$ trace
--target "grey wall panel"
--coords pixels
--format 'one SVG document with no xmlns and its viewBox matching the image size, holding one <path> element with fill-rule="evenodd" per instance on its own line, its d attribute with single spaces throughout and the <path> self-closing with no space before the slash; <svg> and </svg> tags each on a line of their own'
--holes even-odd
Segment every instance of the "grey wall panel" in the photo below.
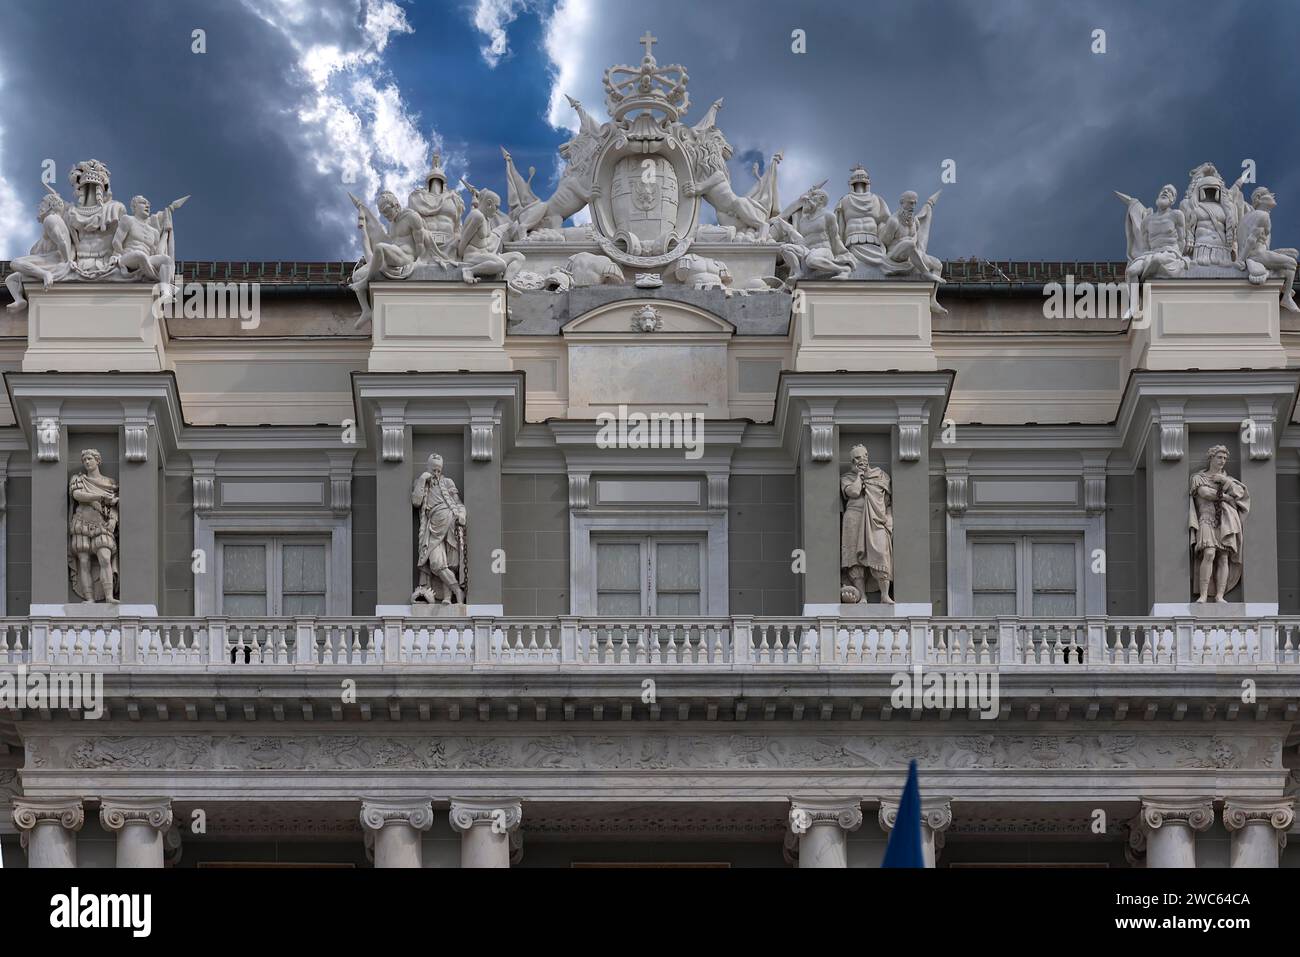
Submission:
<svg viewBox="0 0 1300 957">
<path fill-rule="evenodd" d="M 793 475 L 733 475 L 730 480 L 728 517 L 729 567 L 729 610 L 731 614 L 748 614 L 766 616 L 799 614 L 799 577 L 792 570 L 792 552 L 798 546 L 797 525 L 797 477 Z"/>
<path fill-rule="evenodd" d="M 1277 493 L 1277 539 L 1279 582 L 1279 610 L 1281 614 L 1290 615 L 1300 614 L 1300 478 L 1295 474 L 1278 474 L 1276 479 Z"/>
<path fill-rule="evenodd" d="M 194 614 L 194 576 L 192 570 L 192 553 L 194 549 L 194 533 L 192 479 L 186 475 L 164 475 L 162 486 L 162 499 L 163 519 L 160 530 L 163 559 L 163 575 L 162 612 L 169 615 L 185 616 Z M 210 563 L 214 556 L 207 556 Z"/>
<path fill-rule="evenodd" d="M 7 611 L 9 615 L 19 616 L 29 614 L 31 594 L 31 483 L 28 477 L 9 477 L 6 486 L 6 591 Z"/>
<path fill-rule="evenodd" d="M 567 476 L 558 473 L 528 474 L 507 474 L 502 475 L 503 535 L 506 563 L 503 600 L 505 615 L 556 615 L 569 613 L 569 533 Z"/>
<path fill-rule="evenodd" d="M 1145 484 L 1141 474 L 1108 476 L 1106 482 L 1106 557 L 1107 613 L 1118 615 L 1144 615 L 1149 609 L 1144 580 L 1145 558 L 1145 525 L 1141 512 L 1140 492 Z M 1090 556 L 1086 556 L 1089 575 L 1092 563 Z"/>
<path fill-rule="evenodd" d="M 374 614 L 377 597 L 377 548 L 375 507 L 376 503 L 376 484 L 374 476 L 354 476 L 352 480 L 352 609 L 355 616 Z"/>
</svg>

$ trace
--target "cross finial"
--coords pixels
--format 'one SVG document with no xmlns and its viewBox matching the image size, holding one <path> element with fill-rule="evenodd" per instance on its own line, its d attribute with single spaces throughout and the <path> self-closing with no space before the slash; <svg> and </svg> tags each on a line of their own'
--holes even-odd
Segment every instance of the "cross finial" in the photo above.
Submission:
<svg viewBox="0 0 1300 957">
<path fill-rule="evenodd" d="M 648 29 L 645 34 L 638 41 L 645 46 L 646 56 L 652 56 L 652 47 L 658 40 L 658 38 L 653 36 Z"/>
</svg>

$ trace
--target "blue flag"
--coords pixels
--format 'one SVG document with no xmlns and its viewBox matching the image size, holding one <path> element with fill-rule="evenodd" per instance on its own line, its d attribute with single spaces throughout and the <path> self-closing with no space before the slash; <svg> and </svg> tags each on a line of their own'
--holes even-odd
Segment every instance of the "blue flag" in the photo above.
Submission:
<svg viewBox="0 0 1300 957">
<path fill-rule="evenodd" d="M 890 835 L 881 866 L 885 868 L 925 868 L 921 826 L 921 802 L 919 790 L 917 763 L 913 759 L 909 764 L 908 776 L 902 795 L 896 819 Z"/>
</svg>

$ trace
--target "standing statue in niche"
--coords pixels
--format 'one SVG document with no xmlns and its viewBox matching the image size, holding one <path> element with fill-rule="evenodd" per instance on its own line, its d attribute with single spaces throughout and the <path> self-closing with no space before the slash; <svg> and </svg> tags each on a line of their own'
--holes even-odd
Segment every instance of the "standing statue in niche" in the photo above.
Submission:
<svg viewBox="0 0 1300 957">
<path fill-rule="evenodd" d="M 1194 558 L 1192 568 L 1194 594 L 1198 592 L 1197 603 L 1207 602 L 1212 589 L 1215 602 L 1224 602 L 1224 596 L 1241 580 L 1245 519 L 1250 505 L 1248 489 L 1245 484 L 1227 474 L 1228 449 L 1221 444 L 1207 451 L 1206 468 L 1191 475 L 1189 527 Z"/>
<path fill-rule="evenodd" d="M 894 604 L 890 591 L 893 569 L 892 546 L 893 521 L 890 477 L 881 469 L 870 465 L 866 447 L 857 444 L 851 451 L 852 468 L 841 476 L 840 487 L 844 505 L 841 546 L 841 599 L 846 603 L 866 602 L 868 587 L 868 573 L 879 593 L 881 603 Z"/>
<path fill-rule="evenodd" d="M 81 453 L 82 472 L 72 475 L 69 485 L 72 510 L 70 521 L 69 574 L 72 590 L 85 602 L 118 603 L 118 546 L 117 541 L 119 490 L 117 483 L 100 472 L 102 457 L 97 449 L 85 449 Z"/>
<path fill-rule="evenodd" d="M 415 482 L 412 493 L 412 505 L 419 510 L 418 553 L 417 562 L 418 584 L 412 595 L 412 603 L 463 604 L 466 572 L 464 529 L 468 515 L 453 480 L 443 475 L 443 458 L 435 454 L 428 457 L 426 469 Z"/>
</svg>

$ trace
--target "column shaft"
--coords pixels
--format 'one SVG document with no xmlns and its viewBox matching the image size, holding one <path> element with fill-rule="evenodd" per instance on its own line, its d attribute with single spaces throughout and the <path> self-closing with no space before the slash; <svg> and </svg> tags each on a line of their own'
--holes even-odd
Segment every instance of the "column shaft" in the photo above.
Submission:
<svg viewBox="0 0 1300 957">
<path fill-rule="evenodd" d="M 68 495 L 69 476 L 68 465 L 68 445 L 66 428 L 56 424 L 51 427 L 57 431 L 56 446 L 60 460 L 53 462 L 40 461 L 34 454 L 31 465 L 31 605 L 63 605 L 70 600 L 67 565 L 69 544 L 68 529 L 69 520 Z M 43 428 L 39 416 L 34 426 L 39 432 Z"/>
</svg>

